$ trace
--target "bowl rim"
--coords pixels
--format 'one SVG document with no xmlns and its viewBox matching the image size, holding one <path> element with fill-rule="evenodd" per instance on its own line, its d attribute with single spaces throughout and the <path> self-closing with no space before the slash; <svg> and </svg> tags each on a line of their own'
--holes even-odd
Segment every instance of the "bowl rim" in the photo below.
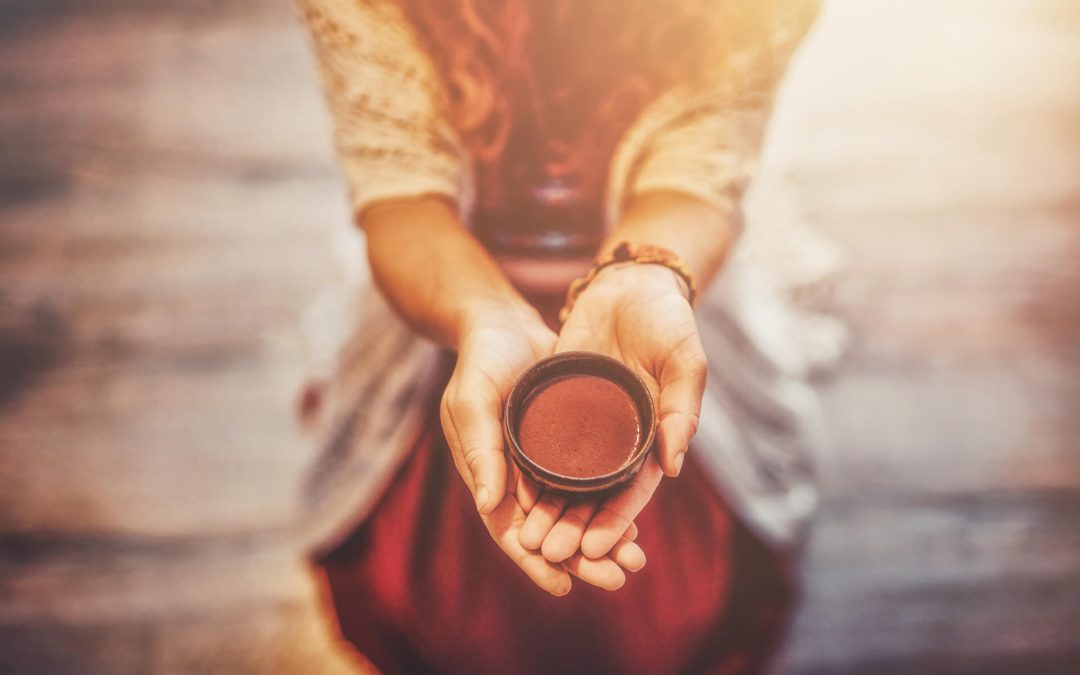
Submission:
<svg viewBox="0 0 1080 675">
<path fill-rule="evenodd" d="M 506 399 L 503 412 L 503 431 L 512 459 L 529 478 L 546 487 L 571 493 L 598 492 L 623 484 L 636 474 L 652 449 L 656 432 L 656 410 L 652 394 L 641 377 L 621 361 L 600 353 L 579 350 L 562 352 L 540 359 L 519 375 Z M 517 437 L 518 416 L 523 413 L 528 397 L 541 386 L 558 378 L 573 375 L 591 375 L 601 377 L 617 385 L 629 395 L 637 410 L 641 431 L 636 449 L 621 466 L 610 472 L 594 476 L 568 476 L 540 465 L 523 450 Z"/>
</svg>

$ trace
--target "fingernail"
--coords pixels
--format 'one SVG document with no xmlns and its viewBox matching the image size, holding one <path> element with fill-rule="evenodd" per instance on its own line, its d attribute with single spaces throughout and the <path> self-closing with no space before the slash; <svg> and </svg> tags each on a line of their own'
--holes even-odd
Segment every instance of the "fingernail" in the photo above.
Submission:
<svg viewBox="0 0 1080 675">
<path fill-rule="evenodd" d="M 676 476 L 680 474 L 683 464 L 685 457 L 685 450 L 677 454 L 674 460 L 674 463 Z"/>
<path fill-rule="evenodd" d="M 489 493 L 487 488 L 483 486 L 477 489 L 476 499 L 477 509 L 482 511 L 486 504 L 489 498 Z"/>
<path fill-rule="evenodd" d="M 568 579 L 559 583 L 548 592 L 557 597 L 561 597 L 567 595 L 571 589 L 571 581 Z"/>
</svg>

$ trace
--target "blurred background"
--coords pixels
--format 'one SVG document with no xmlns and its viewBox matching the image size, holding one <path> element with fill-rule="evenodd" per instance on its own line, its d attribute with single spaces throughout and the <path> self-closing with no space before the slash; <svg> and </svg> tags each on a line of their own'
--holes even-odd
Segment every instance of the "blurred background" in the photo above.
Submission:
<svg viewBox="0 0 1080 675">
<path fill-rule="evenodd" d="M 314 525 L 296 516 L 302 470 L 313 456 L 292 421 L 291 405 L 305 363 L 298 327 L 303 311 L 334 271 L 336 232 L 347 226 L 347 209 L 306 39 L 289 3 L 251 0 L 0 0 L 0 673 L 351 672 L 324 613 L 321 591 L 304 564 L 303 548 Z M 832 0 L 799 58 L 777 114 L 764 170 L 796 193 L 803 218 L 844 249 L 848 270 L 829 303 L 852 326 L 852 348 L 839 373 L 822 385 L 834 435 L 822 465 L 825 500 L 803 568 L 806 595 L 780 663 L 780 673 L 1080 673 L 1080 2 L 1064 0 Z M 755 198 L 769 202 L 767 183 Z"/>
</svg>

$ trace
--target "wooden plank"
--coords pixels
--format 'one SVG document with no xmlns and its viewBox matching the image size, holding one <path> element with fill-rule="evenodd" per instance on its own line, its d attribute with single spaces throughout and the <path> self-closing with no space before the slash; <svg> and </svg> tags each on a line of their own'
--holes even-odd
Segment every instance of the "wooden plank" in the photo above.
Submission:
<svg viewBox="0 0 1080 675">
<path fill-rule="evenodd" d="M 1064 2 L 896 3 L 832 2 L 790 92 L 773 158 L 791 176 L 812 220 L 848 248 L 851 269 L 832 304 L 855 329 L 855 345 L 839 378 L 826 386 L 826 402 L 833 429 L 831 446 L 822 464 L 826 501 L 803 568 L 806 596 L 779 671 L 794 673 L 953 673 L 1074 672 L 1080 661 L 1080 539 L 1080 461 L 1076 410 L 1080 404 L 1080 229 L 1080 90 L 1073 84 L 1080 61 L 1080 16 Z"/>
</svg>

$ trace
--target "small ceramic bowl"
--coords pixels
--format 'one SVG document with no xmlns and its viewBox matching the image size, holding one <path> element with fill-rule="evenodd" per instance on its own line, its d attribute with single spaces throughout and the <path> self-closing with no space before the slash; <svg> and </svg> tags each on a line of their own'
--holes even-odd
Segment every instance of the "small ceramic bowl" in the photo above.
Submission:
<svg viewBox="0 0 1080 675">
<path fill-rule="evenodd" d="M 652 446 L 655 435 L 656 413 L 652 397 L 644 381 L 625 365 L 615 359 L 592 352 L 576 351 L 557 354 L 538 361 L 521 374 L 515 383 L 506 402 L 503 418 L 503 430 L 511 458 L 524 474 L 535 482 L 549 489 L 575 494 L 604 492 L 623 485 L 632 479 L 641 468 Z M 628 394 L 636 408 L 640 430 L 638 443 L 625 463 L 617 469 L 605 474 L 582 477 L 564 475 L 540 465 L 527 455 L 519 442 L 517 432 L 530 395 L 553 380 L 572 375 L 590 375 L 602 377 L 615 384 Z"/>
</svg>

